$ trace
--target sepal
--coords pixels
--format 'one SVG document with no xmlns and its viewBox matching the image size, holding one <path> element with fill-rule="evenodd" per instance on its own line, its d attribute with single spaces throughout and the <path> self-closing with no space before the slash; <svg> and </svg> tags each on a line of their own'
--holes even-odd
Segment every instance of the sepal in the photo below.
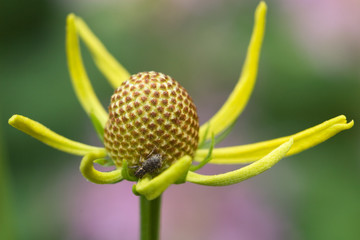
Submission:
<svg viewBox="0 0 360 240">
<path fill-rule="evenodd" d="M 212 153 L 215 143 L 215 138 L 213 133 L 212 135 L 211 144 L 209 150 L 208 148 L 208 153 L 207 155 L 199 164 L 195 165 L 191 165 L 189 169 L 191 171 L 196 171 L 200 169 L 204 166 L 210 161 L 212 157 Z"/>
<path fill-rule="evenodd" d="M 138 179 L 130 174 L 129 171 L 129 169 L 128 164 L 126 160 L 123 160 L 122 163 L 122 169 L 121 173 L 124 179 L 128 180 L 129 181 L 137 181 Z"/>
</svg>

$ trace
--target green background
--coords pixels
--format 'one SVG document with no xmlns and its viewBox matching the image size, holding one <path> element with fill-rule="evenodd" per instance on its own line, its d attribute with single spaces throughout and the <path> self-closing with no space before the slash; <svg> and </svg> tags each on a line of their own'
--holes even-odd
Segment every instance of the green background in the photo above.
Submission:
<svg viewBox="0 0 360 240">
<path fill-rule="evenodd" d="M 221 106 L 234 86 L 239 75 L 252 29 L 253 15 L 257 2 L 251 1 L 90 1 L 1 1 L 0 16 L 0 161 L 0 239 L 132 239 L 138 236 L 138 218 L 137 199 L 131 194 L 131 184 L 125 183 L 109 186 L 99 186 L 86 182 L 78 171 L 80 158 L 57 151 L 10 127 L 7 123 L 12 114 L 20 114 L 32 118 L 66 137 L 86 143 L 100 146 L 90 122 L 77 100 L 70 83 L 65 54 L 65 20 L 68 13 L 73 12 L 82 17 L 117 59 L 132 73 L 154 70 L 171 75 L 186 88 L 194 100 L 202 123 L 212 116 Z M 308 5 L 323 22 L 311 22 L 305 10 L 282 1 L 268 2 L 267 25 L 256 86 L 249 103 L 229 137 L 220 146 L 239 145 L 292 134 L 342 114 L 355 121 L 355 126 L 315 148 L 284 160 L 271 170 L 255 178 L 231 187 L 213 188 L 188 184 L 171 187 L 164 195 L 162 231 L 163 239 L 355 239 L 360 236 L 359 140 L 360 134 L 358 125 L 360 96 L 359 49 L 360 33 L 349 27 L 337 32 L 334 23 L 336 19 L 354 24 L 351 13 L 360 11 L 360 6 L 350 1 L 339 1 L 342 8 L 352 8 L 352 12 L 331 12 L 325 0 L 320 8 L 314 2 Z M 108 105 L 112 90 L 94 65 L 87 50 L 83 48 L 84 62 L 97 94 L 104 106 Z M 203 172 L 217 173 L 236 169 L 240 166 L 208 166 Z M 332 38 L 321 34 L 324 27 L 335 28 Z"/>
</svg>

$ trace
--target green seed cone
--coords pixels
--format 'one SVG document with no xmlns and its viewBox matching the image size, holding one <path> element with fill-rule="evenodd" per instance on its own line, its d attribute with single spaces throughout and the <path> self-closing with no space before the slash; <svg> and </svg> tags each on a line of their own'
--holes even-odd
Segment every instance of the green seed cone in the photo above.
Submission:
<svg viewBox="0 0 360 240">
<path fill-rule="evenodd" d="M 169 76 L 161 73 L 153 72 L 142 72 L 132 76 L 119 87 L 112 96 L 109 108 L 109 119 L 106 125 L 104 135 L 104 144 L 110 156 L 117 166 L 122 166 L 122 161 L 126 160 L 129 166 L 140 166 L 151 156 L 155 154 L 160 154 L 162 158 L 162 166 L 160 171 L 168 167 L 175 161 L 185 155 L 192 156 L 197 148 L 199 135 L 199 123 L 195 105 L 185 89 L 179 83 Z"/>
</svg>

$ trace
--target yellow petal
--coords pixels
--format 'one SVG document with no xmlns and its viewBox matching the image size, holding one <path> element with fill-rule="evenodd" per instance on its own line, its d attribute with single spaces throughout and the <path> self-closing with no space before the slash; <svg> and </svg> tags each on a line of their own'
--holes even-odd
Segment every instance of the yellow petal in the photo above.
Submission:
<svg viewBox="0 0 360 240">
<path fill-rule="evenodd" d="M 151 180 L 148 176 L 141 179 L 138 183 L 135 188 L 136 192 L 146 197 L 146 199 L 151 200 L 156 198 L 162 194 L 170 185 L 174 183 L 188 171 L 192 160 L 190 156 L 184 156 L 172 165 L 166 170 Z"/>
<path fill-rule="evenodd" d="M 75 23 L 76 29 L 80 36 L 83 40 L 91 52 L 95 63 L 103 74 L 114 88 L 119 87 L 123 81 L 129 79 L 130 75 L 128 71 L 111 55 L 97 37 L 93 33 L 82 19 L 78 17 L 75 17 Z"/>
<path fill-rule="evenodd" d="M 104 148 L 103 150 L 99 151 L 92 152 L 85 155 L 81 162 L 80 166 L 80 170 L 84 177 L 88 180 L 94 183 L 101 184 L 109 184 L 118 182 L 122 180 L 123 179 L 121 173 L 121 168 L 108 172 L 102 172 L 95 169 L 93 165 L 94 160 L 105 157 L 107 154 Z"/>
<path fill-rule="evenodd" d="M 186 180 L 190 182 L 203 185 L 216 186 L 223 186 L 235 184 L 257 175 L 267 170 L 277 163 L 281 159 L 286 155 L 293 143 L 293 139 L 292 138 L 281 145 L 277 148 L 261 159 L 247 166 L 237 170 L 222 174 L 214 175 L 203 175 L 199 174 L 189 171 Z"/>
<path fill-rule="evenodd" d="M 201 126 L 200 131 L 200 139 L 202 139 L 208 127 L 211 128 L 207 131 L 212 132 L 216 135 L 225 129 L 235 121 L 238 117 L 246 105 L 252 92 L 256 79 L 258 67 L 259 57 L 265 29 L 265 20 L 267 7 L 265 2 L 260 2 L 256 10 L 255 17 L 255 23 L 250 43 L 248 49 L 246 58 L 241 75 L 238 82 L 230 96 L 222 107 L 210 120 Z M 208 140 L 212 136 L 207 136 Z"/>
<path fill-rule="evenodd" d="M 352 121 L 347 123 L 345 116 L 341 115 L 313 127 L 292 135 L 271 140 L 245 145 L 233 147 L 217 148 L 213 150 L 211 163 L 218 164 L 229 164 L 246 163 L 258 160 L 267 154 L 273 149 L 292 138 L 294 139 L 294 144 L 290 151 L 287 154 L 287 156 L 295 154 L 305 150 L 323 142 L 340 132 L 344 130 L 349 129 L 353 126 L 354 122 Z M 207 149 L 196 151 L 195 160 L 200 161 L 207 153 Z"/>
<path fill-rule="evenodd" d="M 8 122 L 10 125 L 27 134 L 48 145 L 61 151 L 76 155 L 84 155 L 90 152 L 104 150 L 102 148 L 91 146 L 74 141 L 66 138 L 52 131 L 43 125 L 26 117 L 19 115 L 13 115 Z"/>
<path fill-rule="evenodd" d="M 71 13 L 67 18 L 66 51 L 67 49 L 68 66 L 74 89 L 79 100 L 84 109 L 90 117 L 91 113 L 92 114 L 97 117 L 99 121 L 102 125 L 104 127 L 108 117 L 108 115 L 96 96 L 83 65 L 75 24 L 75 16 Z"/>
</svg>

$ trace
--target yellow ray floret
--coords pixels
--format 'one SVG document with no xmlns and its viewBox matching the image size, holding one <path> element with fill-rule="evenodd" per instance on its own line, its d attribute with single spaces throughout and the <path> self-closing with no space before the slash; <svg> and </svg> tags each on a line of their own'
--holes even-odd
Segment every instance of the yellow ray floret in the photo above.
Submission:
<svg viewBox="0 0 360 240">
<path fill-rule="evenodd" d="M 354 122 L 352 121 L 348 123 L 345 116 L 341 115 L 313 127 L 292 135 L 271 140 L 257 143 L 233 147 L 217 148 L 213 150 L 211 163 L 220 164 L 229 164 L 246 163 L 258 160 L 270 152 L 270 151 L 286 141 L 290 138 L 294 138 L 294 143 L 291 149 L 287 154 L 287 156 L 295 154 L 305 150 L 323 142 L 340 132 L 344 130 L 349 129 L 353 126 Z M 203 149 L 196 151 L 195 160 L 200 161 L 207 153 L 207 149 Z"/>
<path fill-rule="evenodd" d="M 170 185 L 174 183 L 185 174 L 188 170 L 191 164 L 191 157 L 187 156 L 184 156 L 172 165 L 166 170 L 154 178 L 152 179 L 146 176 L 139 181 L 135 186 L 134 189 L 137 193 L 142 195 L 146 197 L 146 199 L 151 200 L 156 198 L 162 194 Z"/>
<path fill-rule="evenodd" d="M 117 169 L 109 172 L 101 172 L 95 169 L 93 165 L 93 161 L 99 158 L 107 157 L 106 156 L 107 154 L 105 149 L 102 150 L 93 152 L 92 152 L 85 155 L 81 162 L 80 166 L 80 170 L 84 177 L 88 180 L 94 183 L 101 184 L 109 184 L 118 182 L 122 180 L 123 179 L 121 173 L 122 169 L 120 168 Z"/>
<path fill-rule="evenodd" d="M 119 87 L 123 81 L 129 79 L 130 75 L 128 71 L 111 55 L 97 37 L 93 33 L 82 19 L 74 15 L 75 19 L 75 23 L 76 29 L 82 39 L 91 52 L 95 62 L 100 71 L 102 72 L 114 89 L 115 88 Z"/>
<path fill-rule="evenodd" d="M 66 138 L 52 131 L 43 125 L 26 117 L 19 115 L 13 115 L 8 121 L 10 125 L 27 134 L 48 145 L 54 148 L 71 154 L 78 155 L 84 155 L 90 152 L 104 150 L 102 148 L 91 146 L 74 141 Z"/>
<path fill-rule="evenodd" d="M 92 114 L 97 117 L 102 126 L 104 127 L 108 117 L 108 115 L 96 96 L 83 65 L 75 24 L 75 15 L 70 14 L 67 19 L 66 49 L 68 61 L 68 65 L 70 74 L 72 81 L 73 86 L 77 96 L 82 106 L 86 112 L 89 116 Z"/>
<path fill-rule="evenodd" d="M 238 117 L 246 105 L 254 87 L 256 79 L 259 59 L 261 47 L 265 30 L 265 20 L 267 7 L 265 3 L 261 2 L 256 9 L 255 18 L 255 23 L 250 43 L 248 49 L 246 58 L 241 75 L 238 82 L 230 96 L 222 107 L 209 121 L 201 126 L 200 131 L 200 139 L 203 139 L 206 130 L 209 126 L 208 132 L 212 132 L 216 135 L 225 129 L 235 121 Z M 212 136 L 206 136 L 207 140 Z"/>
<path fill-rule="evenodd" d="M 293 138 L 289 138 L 291 139 L 281 145 L 277 148 L 261 159 L 249 165 L 238 170 L 232 171 L 227 173 L 215 175 L 203 175 L 195 173 L 190 171 L 187 175 L 186 180 L 190 182 L 203 185 L 216 186 L 223 186 L 235 184 L 255 176 L 267 170 L 277 163 L 281 159 L 286 155 L 293 143 Z"/>
</svg>

